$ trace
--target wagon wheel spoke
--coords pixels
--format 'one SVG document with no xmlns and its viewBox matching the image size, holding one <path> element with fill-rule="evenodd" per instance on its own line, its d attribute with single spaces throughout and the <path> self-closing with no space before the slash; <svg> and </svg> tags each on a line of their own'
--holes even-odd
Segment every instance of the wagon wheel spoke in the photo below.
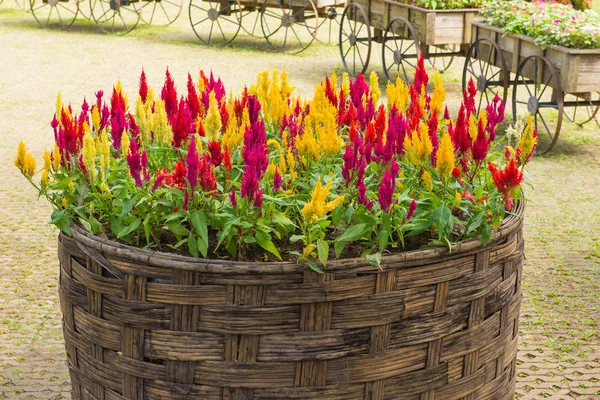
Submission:
<svg viewBox="0 0 600 400">
<path fill-rule="evenodd" d="M 553 138 L 552 132 L 548 126 L 542 114 L 538 111 L 536 115 L 536 131 L 537 129 L 539 134 L 539 131 L 537 125 L 537 116 L 538 114 L 547 132 L 551 139 Z"/>
<path fill-rule="evenodd" d="M 65 6 L 60 2 L 56 4 L 65 10 L 76 16 L 77 13 L 71 10 L 67 7 Z"/>
<path fill-rule="evenodd" d="M 539 99 L 541 99 L 546 90 L 550 84 L 551 81 L 553 77 L 553 75 L 550 75 L 544 87 L 540 92 L 539 96 L 536 97 Z"/>
<path fill-rule="evenodd" d="M 292 24 L 291 29 L 298 41 L 298 42 L 302 48 L 303 49 L 305 49 L 305 47 L 302 42 L 302 41 L 296 32 Z"/>
</svg>

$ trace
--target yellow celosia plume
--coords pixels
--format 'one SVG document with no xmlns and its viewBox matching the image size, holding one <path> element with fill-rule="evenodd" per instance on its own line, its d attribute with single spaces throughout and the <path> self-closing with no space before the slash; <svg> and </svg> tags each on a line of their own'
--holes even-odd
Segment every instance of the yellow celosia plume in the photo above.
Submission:
<svg viewBox="0 0 600 400">
<path fill-rule="evenodd" d="M 435 73 L 433 77 L 434 90 L 431 96 L 430 107 L 432 114 L 435 109 L 439 118 L 442 114 L 442 110 L 444 102 L 446 98 L 446 94 L 439 74 Z"/>
<path fill-rule="evenodd" d="M 128 156 L 130 148 L 130 140 L 126 130 L 124 130 L 121 137 L 121 152 L 124 159 Z"/>
<path fill-rule="evenodd" d="M 373 100 L 373 104 L 377 104 L 382 94 L 379 85 L 378 76 L 376 72 L 372 71 L 370 75 L 370 86 Z"/>
<path fill-rule="evenodd" d="M 172 145 L 173 135 L 172 128 L 168 122 L 164 102 L 160 98 L 156 100 L 155 107 L 155 113 L 152 119 L 152 130 L 154 133 L 154 139 L 157 143 L 165 145 Z"/>
<path fill-rule="evenodd" d="M 395 105 L 400 113 L 404 113 L 408 105 L 409 101 L 409 93 L 410 95 L 409 87 L 400 78 L 396 78 L 396 84 L 389 82 L 386 88 L 386 93 L 388 100 L 388 109 L 391 110 Z"/>
<path fill-rule="evenodd" d="M 440 144 L 436 154 L 436 169 L 440 175 L 442 179 L 446 179 L 450 177 L 454 168 L 455 161 L 455 157 L 453 144 L 450 136 L 448 132 L 445 132 L 440 142 Z"/>
<path fill-rule="evenodd" d="M 309 223 L 316 222 L 322 216 L 338 207 L 344 201 L 344 196 L 340 196 L 329 202 L 325 202 L 330 193 L 332 185 L 330 180 L 324 188 L 319 180 L 311 193 L 311 197 L 310 201 L 306 203 L 301 212 L 305 220 Z"/>
<path fill-rule="evenodd" d="M 215 91 L 211 91 L 209 98 L 209 109 L 206 117 L 203 122 L 207 138 L 212 141 L 218 141 L 220 136 L 220 132 L 222 127 L 222 123 L 217 100 L 216 99 Z"/>
<path fill-rule="evenodd" d="M 96 175 L 96 165 L 95 161 L 96 157 L 96 147 L 94 141 L 94 139 L 89 132 L 84 135 L 83 141 L 82 160 L 88 174 L 91 179 L 95 179 Z"/>
<path fill-rule="evenodd" d="M 35 158 L 31 154 L 27 152 L 25 144 L 21 141 L 18 146 L 17 153 L 14 163 L 15 166 L 18 167 L 22 174 L 28 178 L 32 178 L 35 172 L 37 165 Z"/>
</svg>

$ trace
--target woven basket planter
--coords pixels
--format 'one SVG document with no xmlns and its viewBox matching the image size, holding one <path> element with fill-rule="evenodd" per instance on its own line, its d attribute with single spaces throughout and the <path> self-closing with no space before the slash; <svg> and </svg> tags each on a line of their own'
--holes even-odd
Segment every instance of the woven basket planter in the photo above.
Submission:
<svg viewBox="0 0 600 400">
<path fill-rule="evenodd" d="M 66 348 L 75 399 L 338 399 L 407 399 L 424 400 L 477 399 L 512 399 L 514 394 L 523 243 L 522 230 L 523 203 L 517 203 L 514 216 L 509 216 L 484 248 L 478 238 L 456 245 L 450 254 L 446 248 L 411 251 L 384 257 L 382 271 L 361 259 L 331 260 L 327 274 L 317 274 L 293 263 L 248 263 L 190 258 L 138 249 L 95 237 L 74 226 L 73 238 L 59 237 L 60 292 Z"/>
</svg>

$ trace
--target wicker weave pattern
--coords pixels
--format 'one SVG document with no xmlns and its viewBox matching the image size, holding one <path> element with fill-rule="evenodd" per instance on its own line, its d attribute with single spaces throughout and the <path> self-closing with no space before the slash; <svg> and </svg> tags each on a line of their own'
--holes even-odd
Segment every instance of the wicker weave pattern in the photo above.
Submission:
<svg viewBox="0 0 600 400">
<path fill-rule="evenodd" d="M 360 259 L 332 261 L 329 274 L 317 274 L 292 263 L 250 264 L 200 260 L 153 253 L 94 238 L 75 227 L 73 239 L 60 235 L 59 242 L 61 304 L 64 317 L 63 324 L 74 399 L 329 399 L 333 400 L 384 399 L 446 400 L 455 399 L 512 399 L 514 391 L 523 242 L 521 218 L 510 217 L 485 248 L 476 239 L 463 243 L 450 254 L 444 249 L 421 250 L 387 257 L 381 272 Z M 523 204 L 517 205 L 517 214 L 523 214 Z"/>
</svg>

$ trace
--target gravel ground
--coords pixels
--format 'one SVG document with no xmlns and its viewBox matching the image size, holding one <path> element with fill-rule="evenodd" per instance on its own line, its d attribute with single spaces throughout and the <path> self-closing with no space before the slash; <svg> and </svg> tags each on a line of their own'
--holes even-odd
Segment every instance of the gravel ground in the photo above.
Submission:
<svg viewBox="0 0 600 400">
<path fill-rule="evenodd" d="M 253 82 L 257 73 L 266 68 L 287 70 L 300 95 L 310 95 L 316 82 L 325 74 L 342 71 L 337 46 L 317 44 L 298 57 L 274 54 L 262 40 L 241 36 L 228 49 L 213 49 L 200 45 L 189 25 L 186 6 L 178 22 L 167 28 L 140 27 L 125 37 L 102 35 L 87 21 L 79 21 L 67 32 L 50 31 L 39 28 L 31 15 L 16 9 L 14 0 L 4 0 L 0 10 L 0 201 L 0 398 L 31 399 L 70 399 L 57 296 L 56 230 L 48 225 L 49 207 L 43 200 L 36 201 L 34 192 L 11 164 L 19 139 L 24 139 L 40 161 L 44 148 L 52 144 L 52 134 L 48 124 L 54 110 L 56 93 L 59 89 L 64 100 L 79 104 L 84 95 L 92 99 L 95 89 L 109 90 L 118 77 L 128 93 L 135 93 L 140 70 L 143 66 L 153 87 L 159 88 L 167 65 L 182 88 L 189 70 L 195 77 L 200 68 L 217 72 L 230 90 L 239 90 L 242 84 Z M 600 128 L 593 124 L 582 128 L 566 123 L 555 155 L 535 159 L 529 169 L 529 182 L 535 187 L 527 192 L 531 200 L 525 225 L 527 257 L 524 276 L 525 300 L 522 313 L 517 399 L 596 399 L 600 398 L 600 234 L 597 228 L 600 224 Z M 459 97 L 461 61 L 457 61 L 444 77 L 449 97 Z M 380 64 L 376 59 L 371 67 L 380 72 Z M 380 49 L 376 46 L 372 59 L 379 58 Z"/>
</svg>

